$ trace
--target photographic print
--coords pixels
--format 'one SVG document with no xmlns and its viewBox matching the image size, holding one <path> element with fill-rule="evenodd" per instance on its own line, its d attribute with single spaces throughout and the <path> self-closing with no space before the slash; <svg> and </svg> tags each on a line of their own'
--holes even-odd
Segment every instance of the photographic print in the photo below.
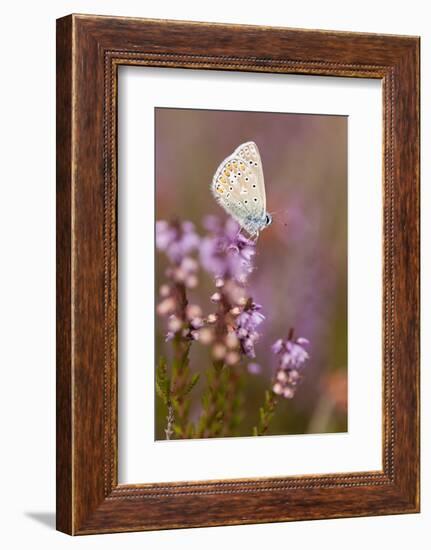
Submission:
<svg viewBox="0 0 431 550">
<path fill-rule="evenodd" d="M 330 115 L 164 108 L 155 108 L 156 263 L 156 386 L 155 439 L 162 440 L 347 432 L 347 130 L 348 116 Z"/>
</svg>

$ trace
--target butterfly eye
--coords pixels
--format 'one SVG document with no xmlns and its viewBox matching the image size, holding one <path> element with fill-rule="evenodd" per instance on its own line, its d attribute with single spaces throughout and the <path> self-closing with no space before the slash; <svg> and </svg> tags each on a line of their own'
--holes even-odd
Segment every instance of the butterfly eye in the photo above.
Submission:
<svg viewBox="0 0 431 550">
<path fill-rule="evenodd" d="M 252 159 L 251 161 L 250 159 L 249 164 L 252 165 L 253 163 Z"/>
<path fill-rule="evenodd" d="M 247 177 L 245 177 L 245 181 L 249 181 L 249 178 Z"/>
<path fill-rule="evenodd" d="M 248 202 L 248 200 L 245 200 L 244 203 L 247 204 Z"/>
<path fill-rule="evenodd" d="M 256 185 L 254 183 L 252 187 L 255 188 L 256 188 Z"/>
<path fill-rule="evenodd" d="M 257 162 L 253 163 L 256 165 L 254 166 L 258 166 L 258 163 Z"/>
<path fill-rule="evenodd" d="M 255 203 L 256 201 L 257 203 L 257 198 L 256 197 L 253 199 Z"/>
<path fill-rule="evenodd" d="M 233 189 L 232 187 L 229 188 L 231 192 Z"/>
</svg>

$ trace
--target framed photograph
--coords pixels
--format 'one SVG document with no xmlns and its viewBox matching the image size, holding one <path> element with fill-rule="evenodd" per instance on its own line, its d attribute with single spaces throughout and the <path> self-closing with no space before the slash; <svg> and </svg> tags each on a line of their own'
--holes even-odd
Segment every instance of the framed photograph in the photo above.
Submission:
<svg viewBox="0 0 431 550">
<path fill-rule="evenodd" d="M 419 38 L 415 37 L 108 17 L 72 15 L 57 20 L 57 528 L 68 535 L 419 512 Z"/>
</svg>

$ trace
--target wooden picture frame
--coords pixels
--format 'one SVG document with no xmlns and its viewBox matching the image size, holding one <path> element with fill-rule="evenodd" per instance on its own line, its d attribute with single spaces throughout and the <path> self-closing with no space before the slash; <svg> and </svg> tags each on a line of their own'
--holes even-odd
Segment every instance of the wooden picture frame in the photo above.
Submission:
<svg viewBox="0 0 431 550">
<path fill-rule="evenodd" d="M 69 534 L 81 534 L 253 523 L 419 512 L 419 38 L 415 37 L 216 24 L 74 15 L 57 20 L 57 529 Z M 378 471 L 252 479 L 133 485 L 119 485 L 117 473 L 117 260 L 116 221 L 117 173 L 117 70 L 120 65 L 206 69 L 381 79 L 383 86 L 384 169 L 383 176 L 384 209 L 383 322 L 383 469 Z"/>
</svg>

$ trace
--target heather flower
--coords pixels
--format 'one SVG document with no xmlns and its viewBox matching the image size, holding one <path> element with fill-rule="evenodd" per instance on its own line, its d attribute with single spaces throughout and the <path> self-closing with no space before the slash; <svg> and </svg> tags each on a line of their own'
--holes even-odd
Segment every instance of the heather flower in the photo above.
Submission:
<svg viewBox="0 0 431 550">
<path fill-rule="evenodd" d="M 169 296 L 168 296 L 158 304 L 157 309 L 158 314 L 164 316 L 162 315 L 167 315 L 175 311 L 176 303 L 174 298 Z"/>
<path fill-rule="evenodd" d="M 226 354 L 226 356 L 225 361 L 227 365 L 232 366 L 236 364 L 240 361 L 240 355 L 238 352 L 234 351 L 231 351 Z"/>
<path fill-rule="evenodd" d="M 275 394 L 289 399 L 293 397 L 296 391 L 297 387 L 301 381 L 303 376 L 302 372 L 305 362 L 309 359 L 309 355 L 304 346 L 309 344 L 308 340 L 304 338 L 298 338 L 294 341 L 291 335 L 285 340 L 279 339 L 273 344 L 272 349 L 273 353 L 278 357 L 279 361 L 273 384 L 272 389 Z"/>
<path fill-rule="evenodd" d="M 192 222 L 169 222 L 162 220 L 156 222 L 156 246 L 169 260 L 165 271 L 166 279 L 160 287 L 157 313 L 166 319 L 166 341 L 172 340 L 173 363 L 169 366 L 163 356 L 158 369 L 158 391 L 168 408 L 166 437 L 204 437 L 233 433 L 241 418 L 241 378 L 245 367 L 250 375 L 261 373 L 261 366 L 254 361 L 256 354 L 255 347 L 260 337 L 260 326 L 265 319 L 261 307 L 250 295 L 248 280 L 254 268 L 253 262 L 256 251 L 256 242 L 241 234 L 239 225 L 230 217 L 224 222 L 213 216 L 205 219 L 204 224 L 209 234 L 200 239 Z M 308 341 L 304 338 L 293 339 L 292 331 L 286 339 L 278 339 L 271 348 L 278 360 L 276 371 L 259 412 L 259 421 L 253 433 L 260 435 L 267 433 L 280 396 L 289 399 L 293 397 L 303 377 L 303 368 L 309 357 L 307 349 Z M 208 347 L 212 362 L 207 374 L 208 387 L 202 399 L 202 414 L 196 427 L 188 421 L 190 402 L 188 396 L 199 378 L 199 373 L 191 374 L 189 353 L 195 341 Z M 214 311 L 203 311 L 199 305 L 189 302 L 188 291 L 199 285 L 198 273 L 202 266 L 214 279 L 214 289 L 207 295 Z"/>
<path fill-rule="evenodd" d="M 160 220 L 156 222 L 156 246 L 159 250 L 164 251 L 171 262 L 177 265 L 181 264 L 183 260 L 199 246 L 200 239 L 195 230 L 194 223 L 187 221 L 170 223 L 164 220 Z"/>
<path fill-rule="evenodd" d="M 247 365 L 247 369 L 250 374 L 256 375 L 260 374 L 262 370 L 261 365 L 255 362 L 251 362 Z"/>
<path fill-rule="evenodd" d="M 171 315 L 168 320 L 168 330 L 165 341 L 171 341 L 177 334 L 181 335 L 182 339 L 186 341 L 199 339 L 199 330 L 204 324 L 201 308 L 197 305 L 193 304 L 188 304 L 185 309 L 185 317 L 182 319 L 175 315 Z"/>
<path fill-rule="evenodd" d="M 189 304 L 186 308 L 186 317 L 191 321 L 193 321 L 199 318 L 202 318 L 202 309 L 197 305 L 193 304 Z"/>
<path fill-rule="evenodd" d="M 213 342 L 214 340 L 214 330 L 208 327 L 203 327 L 198 331 L 197 335 L 197 339 L 203 344 L 207 345 Z"/>
<path fill-rule="evenodd" d="M 222 360 L 225 356 L 227 351 L 225 346 L 222 343 L 218 342 L 212 347 L 212 352 L 214 359 L 218 360 Z"/>
<path fill-rule="evenodd" d="M 243 310 L 236 319 L 236 334 L 240 343 L 242 351 L 248 358 L 255 358 L 255 351 L 254 346 L 260 336 L 256 328 L 262 323 L 265 318 L 263 314 L 260 311 L 262 306 L 253 302 L 250 298 Z"/>
<path fill-rule="evenodd" d="M 243 284 L 247 281 L 247 277 L 253 271 L 252 259 L 255 254 L 255 243 L 240 233 L 240 227 L 232 218 L 228 218 L 224 225 L 214 216 L 208 216 L 205 220 L 204 224 L 211 234 L 203 239 L 200 246 L 200 258 L 203 267 L 217 278 L 215 287 L 219 288 L 223 286 L 223 280 L 227 278 L 231 278 Z"/>
<path fill-rule="evenodd" d="M 190 255 L 199 247 L 200 240 L 192 223 L 188 221 L 170 223 L 164 220 L 158 220 L 156 224 L 156 247 L 165 253 L 170 263 L 165 272 L 168 281 L 160 285 L 159 292 L 161 299 L 157 307 L 157 314 L 168 317 L 166 341 L 171 340 L 177 335 L 185 341 L 197 338 L 194 331 L 202 325 L 202 313 L 199 307 L 187 305 L 186 289 L 196 288 L 198 281 L 197 275 L 199 267 L 197 260 Z"/>
<path fill-rule="evenodd" d="M 192 258 L 186 256 L 182 259 L 176 264 L 167 268 L 166 272 L 166 276 L 176 283 L 181 283 L 187 288 L 195 288 L 198 283 L 197 273 L 199 268 L 198 262 Z"/>
<path fill-rule="evenodd" d="M 205 270 L 214 276 L 216 289 L 210 297 L 211 302 L 216 305 L 216 311 L 208 315 L 204 321 L 206 326 L 214 326 L 214 337 L 211 341 L 213 357 L 224 361 L 227 365 L 232 366 L 238 363 L 242 357 L 255 358 L 255 352 L 254 346 L 260 336 L 256 328 L 263 321 L 264 317 L 260 312 L 261 306 L 253 302 L 247 291 L 248 276 L 253 270 L 253 260 L 255 253 L 255 242 L 251 241 L 241 233 L 238 223 L 229 217 L 223 224 L 217 216 L 209 216 L 204 219 L 204 224 L 209 233 L 200 243 L 200 261 Z"/>
</svg>

